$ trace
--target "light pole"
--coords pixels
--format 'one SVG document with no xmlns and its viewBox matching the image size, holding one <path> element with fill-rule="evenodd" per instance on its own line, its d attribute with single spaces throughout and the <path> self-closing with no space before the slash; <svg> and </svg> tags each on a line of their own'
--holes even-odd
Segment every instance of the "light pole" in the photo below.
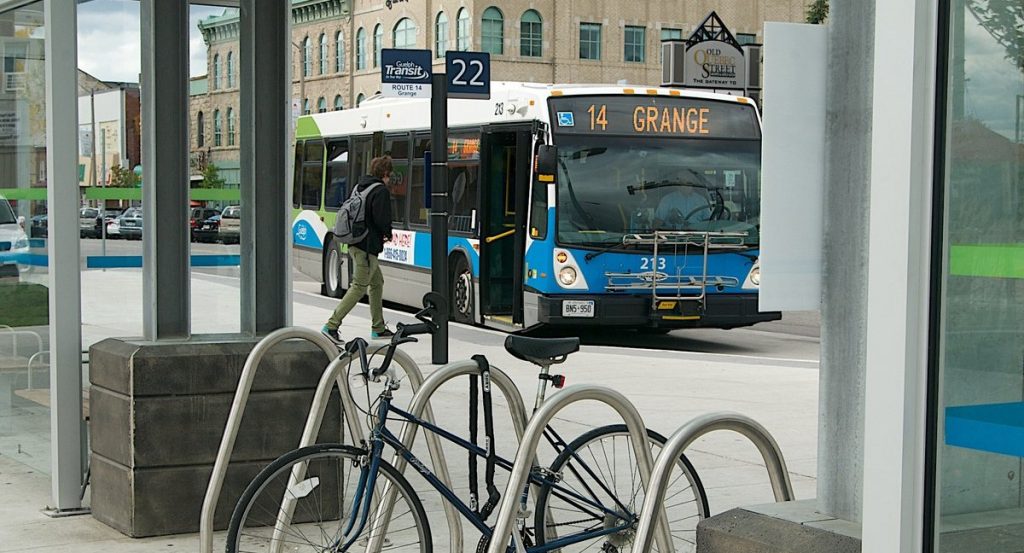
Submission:
<svg viewBox="0 0 1024 553">
<path fill-rule="evenodd" d="M 294 42 L 290 43 L 299 50 L 300 61 L 299 80 L 300 87 L 299 96 L 301 115 L 305 115 L 305 80 L 306 54 L 304 46 Z"/>
</svg>

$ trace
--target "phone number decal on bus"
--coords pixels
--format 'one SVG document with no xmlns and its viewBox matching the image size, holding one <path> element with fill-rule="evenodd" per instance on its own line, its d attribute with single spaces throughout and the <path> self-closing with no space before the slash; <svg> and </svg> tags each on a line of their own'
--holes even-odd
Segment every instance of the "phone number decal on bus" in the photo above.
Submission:
<svg viewBox="0 0 1024 553">
<path fill-rule="evenodd" d="M 760 136 L 756 113 L 751 105 L 736 102 L 689 98 L 658 96 L 623 96 L 601 97 L 565 97 L 552 99 L 552 112 L 558 115 L 553 127 L 558 134 L 594 134 L 639 135 L 657 137 L 715 138 L 755 139 Z M 568 124 L 568 120 L 579 123 Z"/>
<path fill-rule="evenodd" d="M 408 231 L 398 230 L 394 230 L 392 234 L 392 240 L 384 243 L 384 248 L 378 259 L 390 262 L 410 265 L 414 265 L 414 250 L 416 233 Z"/>
</svg>

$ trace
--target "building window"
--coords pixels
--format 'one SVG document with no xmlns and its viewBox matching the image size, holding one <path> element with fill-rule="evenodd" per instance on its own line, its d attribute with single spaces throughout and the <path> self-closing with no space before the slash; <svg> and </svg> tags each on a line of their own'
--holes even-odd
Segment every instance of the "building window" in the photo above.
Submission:
<svg viewBox="0 0 1024 553">
<path fill-rule="evenodd" d="M 498 55 L 503 54 L 503 34 L 504 20 L 502 12 L 497 8 L 492 6 L 487 8 L 484 12 L 482 17 L 481 34 L 481 47 L 482 51 Z"/>
<path fill-rule="evenodd" d="M 682 29 L 676 28 L 662 28 L 661 30 L 660 37 L 662 42 L 669 40 L 683 40 Z M 661 48 L 660 60 L 663 61 L 664 59 L 664 47 Z"/>
<path fill-rule="evenodd" d="M 228 146 L 233 146 L 235 143 L 235 119 L 233 109 L 229 107 L 227 111 L 227 142 Z"/>
<path fill-rule="evenodd" d="M 226 67 L 226 72 L 227 88 L 232 88 L 235 86 L 234 79 L 234 63 L 233 52 L 228 52 L 227 56 Z"/>
<path fill-rule="evenodd" d="M 378 24 L 374 29 L 373 44 L 373 53 L 374 57 L 373 62 L 373 67 L 379 67 L 381 62 L 381 54 L 383 43 L 383 30 L 382 25 Z"/>
<path fill-rule="evenodd" d="M 409 18 L 402 18 L 395 26 L 393 30 L 393 43 L 395 48 L 415 48 L 416 44 L 416 35 L 417 29 L 415 23 Z"/>
<path fill-rule="evenodd" d="M 344 40 L 343 32 L 339 31 L 336 36 L 335 49 L 336 49 L 335 66 L 335 72 L 342 72 L 344 69 L 344 59 L 345 55 Z"/>
<path fill-rule="evenodd" d="M 530 9 L 522 14 L 520 28 L 521 44 L 520 55 L 524 57 L 542 57 L 542 19 L 539 13 L 535 10 Z"/>
<path fill-rule="evenodd" d="M 220 58 L 219 54 L 215 54 L 213 60 L 213 68 L 212 89 L 217 91 L 220 87 L 220 79 L 221 71 Z"/>
<path fill-rule="evenodd" d="M 624 61 L 642 63 L 646 61 L 645 50 L 646 28 L 639 26 L 626 26 L 624 33 Z"/>
<path fill-rule="evenodd" d="M 365 96 L 363 93 L 359 93 L 356 99 L 356 107 L 360 107 L 363 102 L 365 98 Z"/>
<path fill-rule="evenodd" d="M 307 115 L 311 114 L 311 110 L 310 101 L 307 97 L 303 101 L 303 115 Z"/>
<path fill-rule="evenodd" d="M 457 27 L 456 50 L 463 51 L 468 51 L 470 48 L 470 18 L 468 10 L 465 8 L 461 8 L 458 13 L 457 18 Z"/>
<path fill-rule="evenodd" d="M 329 49 L 328 38 L 326 34 L 320 34 L 320 49 L 319 72 L 320 75 L 326 74 L 329 64 Z"/>
<path fill-rule="evenodd" d="M 215 110 L 214 115 L 214 146 L 219 148 L 222 144 L 222 130 L 220 114 L 219 110 Z"/>
<path fill-rule="evenodd" d="M 435 26 L 435 57 L 440 58 L 444 57 L 447 50 L 448 40 L 448 18 L 444 12 L 439 12 L 436 19 Z"/>
<path fill-rule="evenodd" d="M 339 111 L 343 110 L 343 100 L 341 95 L 336 95 L 334 99 L 334 111 Z"/>
<path fill-rule="evenodd" d="M 601 24 L 595 23 L 580 23 L 579 58 L 586 60 L 601 60 Z"/>
<path fill-rule="evenodd" d="M 327 113 L 327 103 L 325 97 L 319 97 L 317 104 L 317 113 Z"/>
<path fill-rule="evenodd" d="M 303 42 L 303 49 L 302 54 L 303 60 L 303 75 L 307 77 L 312 75 L 312 43 L 310 38 L 306 37 Z"/>
<path fill-rule="evenodd" d="M 360 28 L 357 33 L 356 44 L 356 70 L 366 70 L 366 32 L 364 28 Z"/>
<path fill-rule="evenodd" d="M 200 110 L 197 115 L 197 147 L 201 148 L 205 146 L 205 126 L 204 113 Z"/>
<path fill-rule="evenodd" d="M 746 33 L 737 33 L 735 37 L 738 43 L 742 46 L 742 45 L 753 44 L 757 42 L 756 34 Z"/>
</svg>

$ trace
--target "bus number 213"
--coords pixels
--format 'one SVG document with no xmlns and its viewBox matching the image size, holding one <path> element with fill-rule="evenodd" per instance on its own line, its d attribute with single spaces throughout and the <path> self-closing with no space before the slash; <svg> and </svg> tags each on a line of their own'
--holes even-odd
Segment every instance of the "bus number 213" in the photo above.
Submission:
<svg viewBox="0 0 1024 553">
<path fill-rule="evenodd" d="M 641 270 L 653 270 L 656 266 L 658 271 L 665 270 L 666 266 L 666 257 L 648 258 L 641 258 Z"/>
</svg>

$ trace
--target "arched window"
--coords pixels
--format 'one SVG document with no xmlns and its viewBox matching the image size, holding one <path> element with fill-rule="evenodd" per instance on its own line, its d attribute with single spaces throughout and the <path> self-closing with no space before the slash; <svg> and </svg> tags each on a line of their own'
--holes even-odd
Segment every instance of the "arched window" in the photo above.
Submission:
<svg viewBox="0 0 1024 553">
<path fill-rule="evenodd" d="M 461 8 L 458 13 L 457 18 L 457 27 L 456 50 L 463 51 L 468 51 L 470 48 L 470 18 L 468 10 L 465 8 Z"/>
<path fill-rule="evenodd" d="M 232 88 L 235 86 L 234 77 L 234 61 L 233 52 L 228 52 L 227 56 L 226 65 L 226 74 L 227 88 Z"/>
<path fill-rule="evenodd" d="M 327 35 L 325 33 L 320 35 L 320 49 L 319 72 L 320 75 L 326 74 L 329 66 L 329 47 Z"/>
<path fill-rule="evenodd" d="M 373 62 L 373 67 L 379 67 L 381 62 L 381 52 L 383 45 L 383 29 L 381 24 L 377 24 L 374 30 L 373 43 L 373 53 L 374 57 Z"/>
<path fill-rule="evenodd" d="M 311 112 L 310 100 L 307 98 L 303 100 L 303 114 L 308 116 Z"/>
<path fill-rule="evenodd" d="M 335 68 L 335 72 L 342 72 L 345 66 L 344 61 L 345 53 L 343 32 L 339 31 L 336 35 L 335 50 L 336 48 Z"/>
<path fill-rule="evenodd" d="M 219 148 L 222 144 L 222 131 L 220 114 L 219 110 L 215 110 L 214 115 L 214 146 Z"/>
<path fill-rule="evenodd" d="M 303 75 L 308 77 L 312 75 L 312 44 L 311 40 L 307 35 L 303 42 Z"/>
<path fill-rule="evenodd" d="M 220 87 L 220 75 L 221 73 L 220 58 L 219 54 L 215 54 L 213 60 L 213 68 L 212 89 L 217 91 Z"/>
<path fill-rule="evenodd" d="M 359 93 L 356 99 L 356 107 L 359 107 L 363 102 L 365 98 L 365 96 L 363 93 Z"/>
<path fill-rule="evenodd" d="M 535 10 L 530 9 L 524 12 L 521 18 L 520 32 L 521 40 L 521 48 L 520 55 L 524 57 L 542 57 L 542 19 L 539 13 Z"/>
<path fill-rule="evenodd" d="M 481 50 L 489 53 L 498 55 L 503 54 L 503 32 L 504 20 L 502 12 L 496 7 L 492 6 L 483 11 L 481 30 Z"/>
<path fill-rule="evenodd" d="M 334 99 L 334 111 L 339 111 L 343 110 L 343 100 L 341 95 L 336 95 Z"/>
<path fill-rule="evenodd" d="M 234 109 L 229 107 L 227 111 L 227 144 L 232 147 L 235 143 L 235 118 L 233 110 Z"/>
<path fill-rule="evenodd" d="M 356 70 L 366 70 L 366 32 L 364 28 L 360 28 L 357 33 L 356 42 Z"/>
<path fill-rule="evenodd" d="M 204 114 L 201 110 L 197 114 L 197 147 L 201 148 L 205 146 L 205 125 Z"/>
<path fill-rule="evenodd" d="M 416 25 L 410 18 L 402 18 L 395 26 L 393 30 L 393 43 L 395 48 L 415 48 L 416 44 L 416 34 L 417 30 Z"/>
<path fill-rule="evenodd" d="M 326 100 L 323 96 L 318 99 L 317 105 L 317 109 L 318 113 L 323 113 L 327 112 L 327 105 Z"/>
<path fill-rule="evenodd" d="M 448 29 L 448 18 L 444 12 L 439 12 L 436 18 L 435 25 L 435 58 L 443 58 L 448 48 L 448 42 L 449 38 Z"/>
</svg>

